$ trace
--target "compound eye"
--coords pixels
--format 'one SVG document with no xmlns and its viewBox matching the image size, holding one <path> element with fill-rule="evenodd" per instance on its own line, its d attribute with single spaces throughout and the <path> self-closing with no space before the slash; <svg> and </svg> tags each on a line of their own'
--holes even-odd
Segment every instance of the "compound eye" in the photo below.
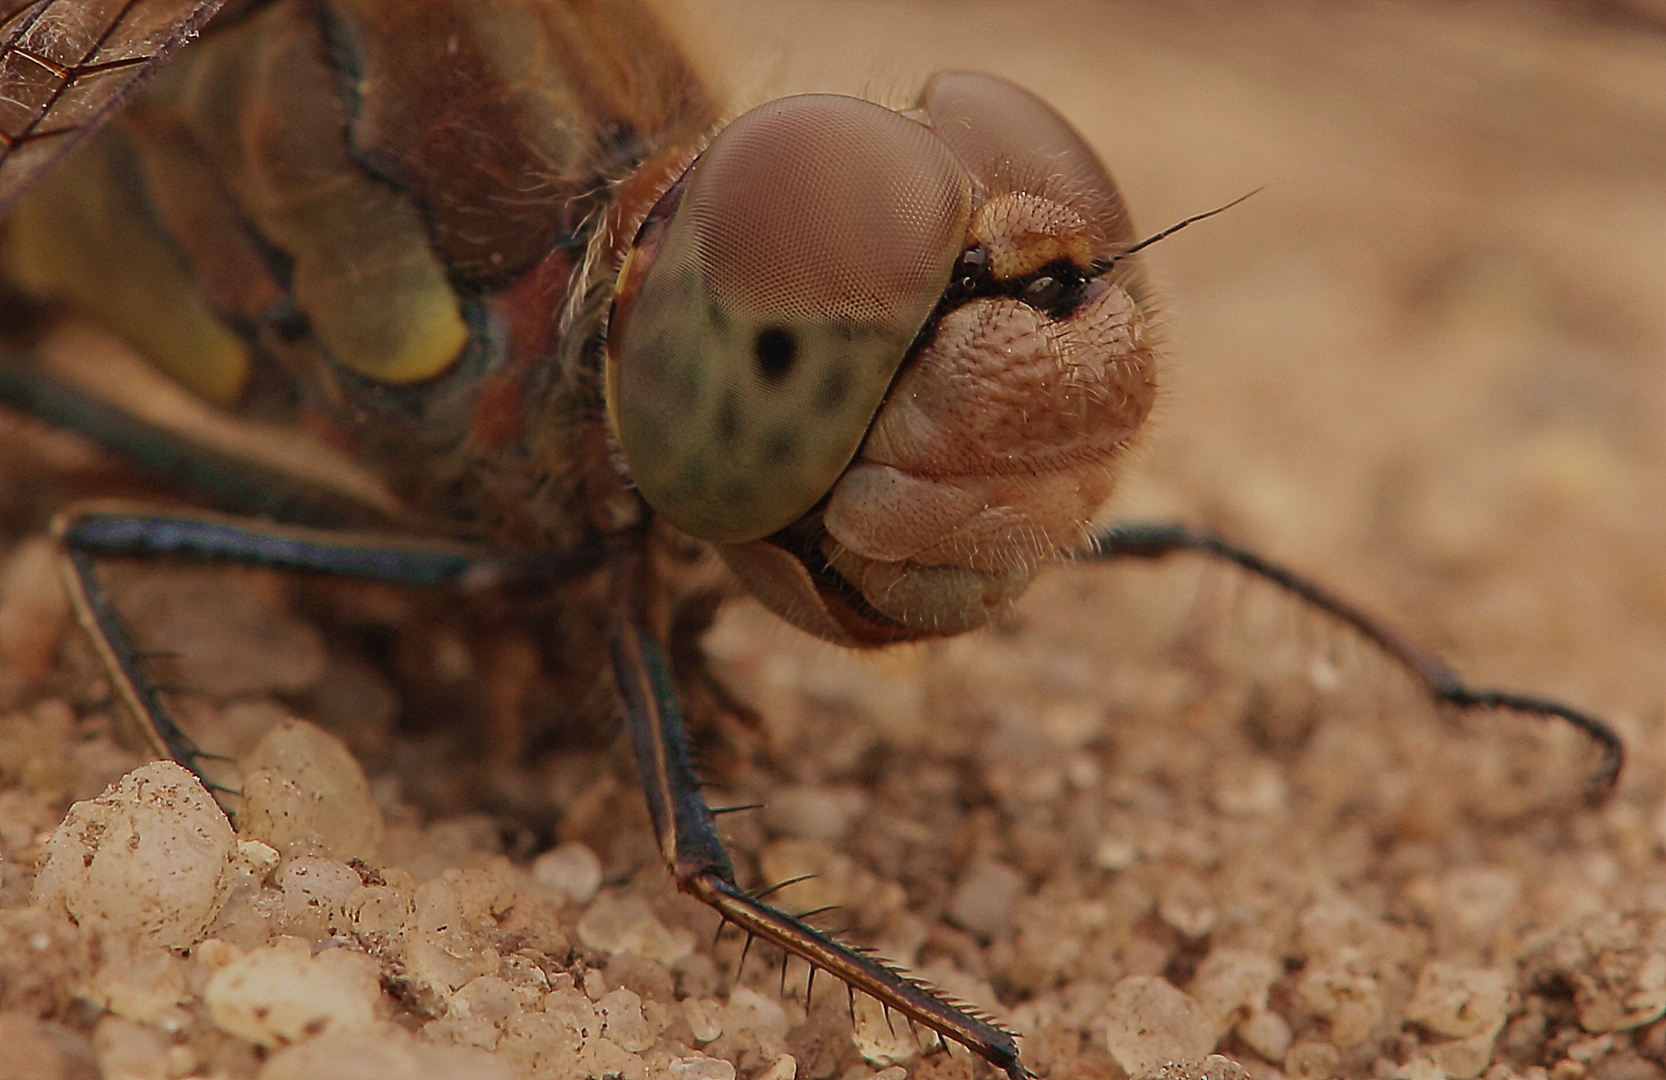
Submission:
<svg viewBox="0 0 1666 1080">
<path fill-rule="evenodd" d="M 802 516 L 825 496 L 857 450 L 903 358 L 945 290 L 967 234 L 972 199 L 970 178 L 946 144 L 923 125 L 874 104 L 834 95 L 808 95 L 777 100 L 748 112 L 724 129 L 689 170 L 669 222 L 649 240 L 647 229 L 623 268 L 608 343 L 608 409 L 630 472 L 650 506 L 686 532 L 711 541 L 737 543 L 763 538 Z"/>
<path fill-rule="evenodd" d="M 973 72 L 951 71 L 936 75 L 922 93 L 918 107 L 928 124 L 952 149 L 991 200 L 1013 192 L 1043 198 L 1069 211 L 1083 223 L 1091 257 L 1113 257 L 1130 247 L 1136 239 L 1127 209 L 1115 182 L 1093 149 L 1056 110 L 1028 90 L 998 77 Z M 1145 291 L 1132 259 L 1111 275 L 1141 300 Z"/>
</svg>

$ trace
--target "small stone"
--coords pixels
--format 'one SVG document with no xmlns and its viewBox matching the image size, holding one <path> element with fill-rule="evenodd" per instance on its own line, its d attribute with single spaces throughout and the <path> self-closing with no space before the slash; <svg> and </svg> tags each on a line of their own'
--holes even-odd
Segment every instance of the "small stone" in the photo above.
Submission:
<svg viewBox="0 0 1666 1080">
<path fill-rule="evenodd" d="M 855 999 L 852 1008 L 853 1027 L 851 1037 L 863 1059 L 877 1068 L 909 1063 L 920 1055 L 921 1047 L 906 1025 L 898 1025 L 879 1001 L 865 995 Z"/>
<path fill-rule="evenodd" d="M 100 1070 L 93 1047 L 83 1035 L 66 1026 L 39 1019 L 21 1012 L 0 1010 L 0 1080 L 100 1080 Z"/>
<path fill-rule="evenodd" d="M 596 1077 L 618 1076 L 625 1080 L 646 1080 L 646 1068 L 640 1057 L 628 1053 L 611 1039 L 604 1037 L 596 1037 L 586 1042 L 580 1050 L 577 1060 L 577 1069 L 581 1075 Z"/>
<path fill-rule="evenodd" d="M 1141 1077 L 1166 1061 L 1199 1061 L 1213 1050 L 1215 1039 L 1212 1023 L 1196 1001 L 1157 975 L 1130 975 L 1116 982 L 1105 1006 L 1105 1044 L 1118 1065 L 1131 1077 Z"/>
<path fill-rule="evenodd" d="M 778 1058 L 765 1070 L 757 1076 L 754 1080 L 795 1080 L 798 1066 L 796 1058 L 789 1054 L 784 1054 Z"/>
<path fill-rule="evenodd" d="M 414 916 L 414 891 L 402 888 L 390 882 L 386 885 L 361 887 L 348 897 L 345 906 L 345 912 L 355 934 L 363 938 L 387 937 L 400 933 Z"/>
<path fill-rule="evenodd" d="M 242 763 L 245 771 L 243 806 L 239 814 L 240 831 L 245 838 L 259 840 L 283 853 L 299 841 L 313 839 L 336 859 L 376 859 L 384 831 L 383 818 L 360 766 L 340 740 L 304 720 L 290 719 L 274 726 Z"/>
<path fill-rule="evenodd" d="M 600 860 L 590 848 L 580 842 L 570 841 L 542 854 L 535 859 L 530 869 L 533 878 L 542 884 L 558 889 L 575 905 L 581 907 L 589 905 L 599 890 L 604 875 Z"/>
<path fill-rule="evenodd" d="M 1139 847 L 1131 836 L 1119 831 L 1106 834 L 1099 839 L 1094 852 L 1094 863 L 1101 869 L 1109 871 L 1121 871 L 1131 866 L 1139 859 Z"/>
<path fill-rule="evenodd" d="M 168 1080 L 168 1040 L 161 1030 L 112 1014 L 101 1019 L 93 1033 L 93 1045 L 102 1077 L 106 1080 Z"/>
<path fill-rule="evenodd" d="M 603 1018 L 603 1033 L 626 1051 L 638 1053 L 651 1049 L 657 1036 L 650 1028 L 644 1017 L 641 998 L 630 990 L 621 987 L 608 993 L 596 1004 L 596 1008 Z"/>
<path fill-rule="evenodd" d="M 237 845 L 237 855 L 240 867 L 251 875 L 256 882 L 265 882 L 281 863 L 281 856 L 274 848 L 260 841 L 248 840 L 238 840 Z"/>
<path fill-rule="evenodd" d="M 1216 908 L 1208 889 L 1193 875 L 1181 873 L 1174 875 L 1164 882 L 1158 904 L 1158 915 L 1163 921 L 1186 937 L 1196 939 L 1208 934 L 1216 921 Z"/>
<path fill-rule="evenodd" d="M 668 1072 L 672 1080 L 735 1080 L 737 1074 L 734 1065 L 726 1060 L 694 1056 L 673 1059 L 668 1066 Z"/>
<path fill-rule="evenodd" d="M 514 897 L 495 876 L 482 871 L 462 871 L 452 868 L 416 887 L 408 932 L 403 939 L 402 958 L 411 976 L 449 994 L 480 975 L 496 973 L 502 960 L 494 944 L 497 919 Z"/>
<path fill-rule="evenodd" d="M 1053 746 L 1067 750 L 1078 750 L 1087 746 L 1104 733 L 1106 722 L 1106 711 L 1102 703 L 1086 700 L 1062 700 L 1046 706 L 1041 710 L 1038 726 L 1041 732 Z"/>
<path fill-rule="evenodd" d="M 1261 1014 L 1266 1010 L 1269 989 L 1283 976 L 1283 966 L 1277 959 L 1267 954 L 1240 949 L 1219 948 L 1211 950 L 1200 965 L 1191 982 L 1189 993 L 1214 1022 L 1217 1038 L 1230 1030 L 1240 1017 Z"/>
<path fill-rule="evenodd" d="M 1394 1074 L 1394 1080 L 1447 1080 L 1443 1071 L 1430 1057 L 1420 1056 L 1412 1059 L 1400 1067 Z"/>
<path fill-rule="evenodd" d="M 1286 1053 L 1283 1064 L 1287 1076 L 1294 1080 L 1328 1080 L 1336 1075 L 1340 1066 L 1341 1056 L 1337 1046 L 1324 1042 L 1311 1041 L 1296 1044 Z"/>
<path fill-rule="evenodd" d="M 1440 913 L 1442 927 L 1459 941 L 1485 947 L 1493 934 L 1521 901 L 1522 883 L 1519 874 L 1501 867 L 1479 866 L 1458 868 L 1447 874 L 1441 885 L 1443 908 Z"/>
<path fill-rule="evenodd" d="M 1218 770 L 1209 794 L 1212 802 L 1222 813 L 1236 817 L 1266 816 L 1276 814 L 1285 808 L 1288 798 L 1288 787 L 1283 770 L 1274 761 L 1259 758 L 1246 762 L 1233 760 L 1232 767 Z"/>
<path fill-rule="evenodd" d="M 645 902 L 635 897 L 602 896 L 595 901 L 578 923 L 579 938 L 587 947 L 610 953 L 629 952 L 671 965 L 693 950 L 693 938 L 689 931 L 681 928 L 671 930 L 658 920 Z"/>
<path fill-rule="evenodd" d="M 1239 1038 L 1265 1060 L 1276 1064 L 1283 1061 L 1292 1041 L 1292 1031 L 1287 1021 L 1278 1013 L 1271 1011 L 1262 1011 L 1253 1014 L 1240 1021 L 1234 1029 Z"/>
<path fill-rule="evenodd" d="M 1296 983 L 1297 1000 L 1311 1013 L 1328 1021 L 1330 1028 L 1330 1042 L 1338 1046 L 1352 1046 L 1368 1038 L 1382 1021 L 1384 1006 L 1382 983 L 1374 976 L 1359 970 L 1360 958 L 1344 953 L 1335 954 L 1333 959 L 1311 966 Z"/>
<path fill-rule="evenodd" d="M 297 938 L 280 938 L 273 945 L 259 948 L 215 971 L 202 995 L 215 1026 L 235 1036 L 270 1048 L 323 1030 L 366 1031 L 373 1026 L 380 993 L 380 967 L 367 955 L 343 949 L 327 949 L 313 957 L 307 944 Z"/>
<path fill-rule="evenodd" d="M 100 965 L 94 977 L 89 997 L 118 1016 L 142 1024 L 156 1024 L 164 1015 L 188 1000 L 186 963 L 171 950 L 138 937 L 107 934 L 101 943 Z"/>
<path fill-rule="evenodd" d="M 174 762 L 155 762 L 134 770 L 96 799 L 76 803 L 46 845 L 44 864 L 34 884 L 35 903 L 64 911 L 84 927 L 106 934 L 136 934 L 173 949 L 192 945 L 215 918 L 229 891 L 236 841 L 226 817 L 197 778 Z"/>
<path fill-rule="evenodd" d="M 1025 890 L 1025 879 L 1019 871 L 1003 863 L 981 859 L 966 870 L 951 897 L 947 911 L 948 917 L 958 925 L 984 937 L 996 937 L 1009 926 L 1013 906 Z"/>
<path fill-rule="evenodd" d="M 682 1009 L 696 1042 L 703 1044 L 713 1041 L 722 1035 L 722 1003 L 712 999 L 699 999 L 690 997 L 682 1001 Z"/>
<path fill-rule="evenodd" d="M 350 896 L 363 887 L 357 873 L 345 863 L 317 856 L 301 856 L 285 865 L 279 877 L 285 901 L 286 924 L 289 932 L 316 940 L 348 931 L 349 923 L 345 908 Z"/>
<path fill-rule="evenodd" d="M 1508 1015 L 1511 980 L 1505 972 L 1495 969 L 1466 967 L 1433 960 L 1424 966 L 1406 1010 L 1406 1019 L 1440 1035 L 1460 1038 L 1484 1034 L 1489 1042 L 1503 1025 Z"/>
<path fill-rule="evenodd" d="M 453 1010 L 468 1017 L 482 1019 L 491 1024 L 501 1024 L 520 1009 L 520 1003 L 514 987 L 505 979 L 491 975 L 483 975 L 472 980 L 457 991 L 450 1003 Z"/>
<path fill-rule="evenodd" d="M 1450 1080 L 1472 1080 L 1485 1070 L 1492 1058 L 1494 1043 L 1494 1034 L 1484 1033 L 1437 1044 L 1427 1048 L 1432 1060 Z"/>
<path fill-rule="evenodd" d="M 1165 1063 L 1149 1074 L 1151 1080 L 1248 1080 L 1249 1075 L 1242 1065 L 1223 1055 L 1212 1054 L 1199 1061 L 1180 1061 Z"/>
<path fill-rule="evenodd" d="M 257 1075 L 257 1080 L 516 1080 L 518 1075 L 507 1060 L 475 1048 L 427 1043 L 387 1024 L 368 1034 L 327 1031 L 303 1043 L 280 1050 L 269 1059 Z"/>
<path fill-rule="evenodd" d="M 797 785 L 772 793 L 763 812 L 764 822 L 771 830 L 789 837 L 830 842 L 842 840 L 847 834 L 851 824 L 866 808 L 869 798 L 860 788 Z"/>
<path fill-rule="evenodd" d="M 741 1032 L 750 1033 L 753 1041 L 767 1059 L 772 1060 L 784 1051 L 789 1024 L 785 1011 L 779 1002 L 741 985 L 732 989 L 723 1017 L 723 1026 L 726 1036 L 734 1036 Z"/>
</svg>

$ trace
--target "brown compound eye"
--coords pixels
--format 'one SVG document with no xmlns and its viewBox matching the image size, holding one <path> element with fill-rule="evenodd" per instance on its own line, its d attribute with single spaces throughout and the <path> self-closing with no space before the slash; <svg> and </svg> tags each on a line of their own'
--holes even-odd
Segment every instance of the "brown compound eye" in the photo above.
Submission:
<svg viewBox="0 0 1666 1080">
<path fill-rule="evenodd" d="M 949 147 L 922 124 L 876 105 L 834 95 L 807 95 L 770 102 L 733 121 L 691 167 L 664 231 L 626 261 L 609 337 L 607 383 L 609 413 L 631 474 L 650 505 L 679 528 L 707 540 L 735 543 L 760 539 L 792 523 L 824 497 L 854 455 L 909 348 L 945 290 L 964 245 L 972 209 L 972 181 Z"/>
</svg>

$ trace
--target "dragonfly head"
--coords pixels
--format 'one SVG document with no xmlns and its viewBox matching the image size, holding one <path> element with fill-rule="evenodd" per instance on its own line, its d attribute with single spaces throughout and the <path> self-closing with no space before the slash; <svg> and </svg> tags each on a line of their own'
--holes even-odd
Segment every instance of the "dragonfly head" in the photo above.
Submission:
<svg viewBox="0 0 1666 1080">
<path fill-rule="evenodd" d="M 649 213 L 621 270 L 607 341 L 607 410 L 629 470 L 649 505 L 678 528 L 716 544 L 738 576 L 783 618 L 831 640 L 864 645 L 959 632 L 980 624 L 1022 592 L 1041 563 L 1083 542 L 1111 493 L 1120 460 L 1155 399 L 1155 360 L 1137 262 L 1121 256 L 1135 239 L 1120 193 L 1096 155 L 1059 114 L 1028 92 L 992 76 L 953 72 L 934 77 L 914 109 L 898 113 L 853 98 L 812 94 L 764 104 L 727 126 Z"/>
</svg>

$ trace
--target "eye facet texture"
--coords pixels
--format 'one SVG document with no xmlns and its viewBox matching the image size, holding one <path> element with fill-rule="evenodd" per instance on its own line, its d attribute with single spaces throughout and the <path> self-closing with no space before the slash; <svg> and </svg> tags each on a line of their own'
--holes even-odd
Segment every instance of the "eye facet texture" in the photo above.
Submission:
<svg viewBox="0 0 1666 1080">
<path fill-rule="evenodd" d="M 609 408 L 632 476 L 654 509 L 685 531 L 708 540 L 736 543 L 762 538 L 793 522 L 823 498 L 853 456 L 911 343 L 938 302 L 968 231 L 972 197 L 970 177 L 947 145 L 922 124 L 873 104 L 833 95 L 807 95 L 774 101 L 736 119 L 692 166 L 678 204 L 634 292 L 622 291 L 608 373 Z"/>
</svg>

